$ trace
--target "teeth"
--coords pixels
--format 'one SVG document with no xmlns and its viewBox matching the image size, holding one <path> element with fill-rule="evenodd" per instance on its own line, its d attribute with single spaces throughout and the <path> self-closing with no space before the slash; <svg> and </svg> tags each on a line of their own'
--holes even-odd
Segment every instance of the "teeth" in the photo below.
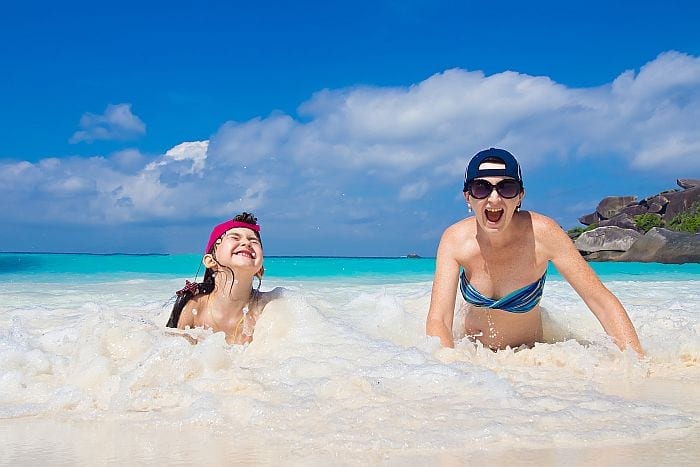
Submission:
<svg viewBox="0 0 700 467">
<path fill-rule="evenodd" d="M 494 222 L 495 222 L 499 221 L 503 214 L 503 209 L 499 209 L 487 208 L 485 210 L 486 217 L 489 221 Z"/>
</svg>

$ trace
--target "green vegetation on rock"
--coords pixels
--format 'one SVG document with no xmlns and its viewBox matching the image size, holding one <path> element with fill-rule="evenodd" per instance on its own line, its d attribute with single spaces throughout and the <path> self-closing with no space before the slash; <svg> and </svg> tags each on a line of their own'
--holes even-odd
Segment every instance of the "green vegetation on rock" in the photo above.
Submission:
<svg viewBox="0 0 700 467">
<path fill-rule="evenodd" d="M 692 205 L 690 209 L 677 215 L 669 222 L 668 227 L 671 230 L 695 233 L 700 232 L 700 202 L 697 202 Z"/>
<path fill-rule="evenodd" d="M 695 202 L 691 208 L 676 215 L 670 222 L 666 223 L 657 215 L 648 213 L 632 217 L 636 226 L 647 233 L 652 227 L 664 227 L 670 230 L 684 232 L 695 233 L 700 232 L 700 203 Z"/>
<path fill-rule="evenodd" d="M 645 214 L 637 215 L 633 217 L 634 222 L 637 227 L 642 230 L 646 233 L 654 227 L 664 227 L 664 222 L 660 216 L 650 213 Z"/>
<path fill-rule="evenodd" d="M 662 227 L 674 231 L 694 233 L 700 233 L 700 202 L 694 202 L 690 208 L 678 214 L 671 221 L 665 222 L 658 214 L 649 213 L 633 216 L 633 220 L 636 226 L 645 233 L 655 227 Z M 598 227 L 598 224 L 592 224 L 586 227 L 577 226 L 568 230 L 567 234 L 574 240 L 583 233 Z"/>
<path fill-rule="evenodd" d="M 579 227 L 581 226 L 574 227 L 568 230 L 567 229 L 567 234 L 572 238 L 574 239 L 581 235 L 582 233 L 595 229 L 598 225 L 594 223 L 586 227 Z"/>
</svg>

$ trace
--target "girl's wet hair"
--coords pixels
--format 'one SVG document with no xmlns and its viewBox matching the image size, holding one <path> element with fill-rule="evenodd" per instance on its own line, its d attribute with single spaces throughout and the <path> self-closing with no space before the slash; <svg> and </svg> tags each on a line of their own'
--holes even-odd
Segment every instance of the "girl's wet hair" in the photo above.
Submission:
<svg viewBox="0 0 700 467">
<path fill-rule="evenodd" d="M 172 328 L 176 328 L 182 311 L 187 303 L 195 296 L 201 294 L 209 294 L 214 290 L 215 284 L 215 270 L 206 267 L 202 282 L 191 282 L 187 281 L 184 288 L 176 292 L 176 299 L 169 319 L 166 326 Z M 233 218 L 234 221 L 244 222 L 248 224 L 257 225 L 257 219 L 252 213 L 242 212 Z M 216 245 L 207 253 L 211 254 L 216 262 L 215 250 Z M 255 231 L 254 232 L 262 246 L 262 241 L 259 232 Z M 265 272 L 263 266 L 258 275 L 259 280 Z M 231 273 L 233 277 L 233 271 L 228 268 Z"/>
</svg>

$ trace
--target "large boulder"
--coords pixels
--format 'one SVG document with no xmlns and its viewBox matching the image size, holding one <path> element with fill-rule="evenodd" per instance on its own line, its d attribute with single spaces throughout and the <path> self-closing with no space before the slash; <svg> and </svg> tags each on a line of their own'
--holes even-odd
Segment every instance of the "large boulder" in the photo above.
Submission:
<svg viewBox="0 0 700 467">
<path fill-rule="evenodd" d="M 626 253 L 622 251 L 617 251 L 601 250 L 584 255 L 584 259 L 588 261 L 605 262 L 609 261 L 613 262 L 616 261 L 620 261 L 620 258 Z"/>
<path fill-rule="evenodd" d="M 682 212 L 689 210 L 693 204 L 700 201 L 700 186 L 696 186 L 679 191 L 666 193 L 663 195 L 669 200 L 662 218 L 667 222 L 670 222 L 675 216 Z"/>
<path fill-rule="evenodd" d="M 589 253 L 606 250 L 619 251 L 626 251 L 643 235 L 635 230 L 622 228 L 614 226 L 608 226 L 597 228 L 583 233 L 576 239 L 575 244 L 576 248 L 580 251 Z"/>
<path fill-rule="evenodd" d="M 614 226 L 619 227 L 623 229 L 630 229 L 639 231 L 640 230 L 636 225 L 633 219 L 628 214 L 624 213 L 620 213 L 609 219 L 601 221 L 598 225 L 599 227 L 610 226 Z"/>
<path fill-rule="evenodd" d="M 663 213 L 665 209 L 669 202 L 669 199 L 665 196 L 660 194 L 644 200 L 644 203 L 647 207 L 647 211 L 650 213 L 657 213 L 655 214 Z"/>
<path fill-rule="evenodd" d="M 588 226 L 593 224 L 597 224 L 601 219 L 601 218 L 597 212 L 595 212 L 584 216 L 582 216 L 578 219 L 581 224 Z"/>
<path fill-rule="evenodd" d="M 690 262 L 700 262 L 700 234 L 696 234 L 671 231 L 667 229 L 659 228 L 652 228 L 643 236 L 636 241 L 619 259 L 620 261 L 637 262 L 648 262 L 671 263 L 676 264 Z"/>
<path fill-rule="evenodd" d="M 700 180 L 696 179 L 677 179 L 677 184 L 682 188 L 686 189 L 695 187 L 700 186 Z"/>
<path fill-rule="evenodd" d="M 626 214 L 630 216 L 633 216 L 645 214 L 648 212 L 648 207 L 644 204 L 632 204 L 625 207 L 620 210 L 620 214 Z"/>
<path fill-rule="evenodd" d="M 596 211 L 602 219 L 610 219 L 620 212 L 620 210 L 636 200 L 637 196 L 609 196 L 600 201 L 596 209 Z"/>
</svg>

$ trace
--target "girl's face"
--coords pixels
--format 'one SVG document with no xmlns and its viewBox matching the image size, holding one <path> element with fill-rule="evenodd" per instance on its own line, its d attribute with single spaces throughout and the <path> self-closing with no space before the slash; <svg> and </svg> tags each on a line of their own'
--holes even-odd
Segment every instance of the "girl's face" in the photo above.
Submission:
<svg viewBox="0 0 700 467">
<path fill-rule="evenodd" d="M 230 267 L 233 269 L 250 269 L 254 275 L 261 269 L 263 261 L 263 251 L 261 243 L 254 231 L 243 227 L 237 227 L 227 231 L 220 239 L 215 249 L 215 255 L 217 260 L 221 265 Z"/>
<path fill-rule="evenodd" d="M 488 230 L 497 231 L 503 230 L 509 223 L 521 202 L 524 193 L 521 190 L 517 195 L 512 198 L 508 198 L 501 195 L 496 187 L 498 183 L 504 180 L 512 180 L 506 177 L 483 177 L 476 180 L 482 180 L 488 182 L 492 187 L 482 183 L 482 192 L 484 188 L 492 188 L 490 194 L 484 198 L 480 199 L 475 197 L 468 192 L 464 194 L 466 200 L 475 212 L 476 219 L 480 226 Z M 503 191 L 510 195 L 505 188 Z"/>
</svg>

